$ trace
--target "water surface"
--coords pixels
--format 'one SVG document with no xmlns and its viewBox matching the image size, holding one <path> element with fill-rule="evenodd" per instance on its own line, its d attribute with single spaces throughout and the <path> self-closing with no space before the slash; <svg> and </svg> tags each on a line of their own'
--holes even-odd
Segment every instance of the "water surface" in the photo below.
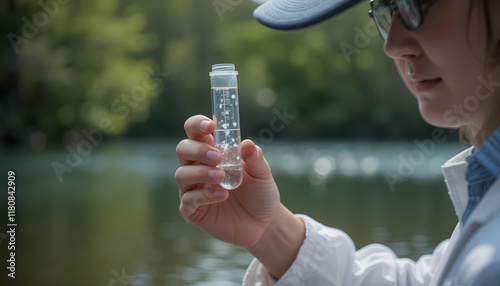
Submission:
<svg viewBox="0 0 500 286">
<path fill-rule="evenodd" d="M 93 148 L 89 154 L 62 176 L 61 183 L 51 166 L 55 161 L 65 165 L 68 151 L 62 147 L 55 147 L 42 151 L 10 150 L 2 155 L 1 164 L 4 173 L 11 169 L 16 172 L 17 234 L 17 277 L 14 285 L 152 285 L 238 285 L 252 257 L 241 249 L 215 240 L 184 220 L 178 210 L 179 198 L 173 175 L 179 165 L 175 152 L 176 141 L 109 141 Z M 283 203 L 296 213 L 306 214 L 327 225 L 340 228 L 350 235 L 358 248 L 373 242 L 383 243 L 395 250 L 398 255 L 415 259 L 431 251 L 441 241 L 449 236 L 457 221 L 445 188 L 439 166 L 463 147 L 451 144 L 440 144 L 424 153 L 414 142 L 396 142 L 276 141 L 263 148 L 280 190 Z M 397 174 L 403 179 L 391 185 L 387 180 L 387 174 Z M 6 257 L 6 240 L 0 242 L 2 257 Z M 6 196 L 1 196 L 2 208 L 6 212 Z M 5 234 L 6 217 L 1 229 Z M 423 155 L 423 160 L 419 159 L 419 149 Z"/>
</svg>

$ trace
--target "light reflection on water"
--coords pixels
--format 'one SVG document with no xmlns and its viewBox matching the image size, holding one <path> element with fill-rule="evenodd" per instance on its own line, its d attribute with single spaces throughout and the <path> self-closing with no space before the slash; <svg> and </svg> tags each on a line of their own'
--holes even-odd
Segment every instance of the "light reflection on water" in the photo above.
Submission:
<svg viewBox="0 0 500 286">
<path fill-rule="evenodd" d="M 122 285 L 117 274 L 126 273 L 128 285 L 219 285 L 239 285 L 244 272 L 252 257 L 242 249 L 217 241 L 185 221 L 178 212 L 178 194 L 173 175 L 179 165 L 175 152 L 176 141 L 112 142 L 96 147 L 92 154 L 70 173 L 65 173 L 63 183 L 58 182 L 50 164 L 55 160 L 64 163 L 66 153 L 62 147 L 39 152 L 11 150 L 1 160 L 2 170 L 13 169 L 17 172 L 18 236 L 19 285 Z M 398 255 L 415 259 L 423 254 L 431 252 L 440 241 L 450 235 L 456 220 L 444 187 L 439 167 L 444 161 L 460 150 L 460 146 L 445 144 L 436 146 L 435 151 L 418 164 L 408 180 L 398 185 L 393 193 L 382 175 L 387 171 L 397 172 L 399 156 L 406 158 L 417 149 L 412 142 L 276 142 L 264 148 L 265 156 L 271 166 L 281 193 L 282 201 L 294 212 L 307 214 L 323 223 L 340 228 L 350 235 L 358 248 L 373 242 L 383 243 L 394 249 Z M 1 197 L 2 205 L 6 206 L 6 197 Z"/>
<path fill-rule="evenodd" d="M 271 162 L 274 174 L 307 174 L 314 173 L 322 178 L 337 175 L 351 177 L 379 176 L 388 171 L 398 173 L 398 168 L 402 165 L 408 166 L 415 169 L 409 177 L 413 179 L 435 179 L 441 177 L 441 165 L 447 160 L 464 148 L 457 144 L 437 144 L 428 146 L 427 149 L 413 142 L 355 142 L 301 141 L 293 143 L 277 143 L 265 148 L 264 152 L 267 160 Z"/>
</svg>

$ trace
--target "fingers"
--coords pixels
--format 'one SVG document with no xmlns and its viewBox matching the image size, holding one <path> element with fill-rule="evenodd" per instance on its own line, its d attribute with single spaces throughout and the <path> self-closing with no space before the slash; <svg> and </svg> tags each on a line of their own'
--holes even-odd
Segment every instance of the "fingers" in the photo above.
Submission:
<svg viewBox="0 0 500 286">
<path fill-rule="evenodd" d="M 215 129 L 215 124 L 212 120 L 205 116 L 201 115 L 196 115 L 187 119 L 184 125 L 184 128 L 189 139 L 206 143 L 213 146 L 214 141 L 213 140 L 213 136 L 209 133 L 212 133 Z"/>
<path fill-rule="evenodd" d="M 180 195 L 182 198 L 183 193 L 191 189 L 196 185 L 200 183 L 207 183 L 218 184 L 223 181 L 225 177 L 225 173 L 221 170 L 217 168 L 204 165 L 187 165 L 179 167 L 175 174 L 175 179 L 177 183 L 179 188 Z"/>
<path fill-rule="evenodd" d="M 186 192 L 182 195 L 179 209 L 184 218 L 191 222 L 196 223 L 203 217 L 204 212 L 206 212 L 206 208 L 202 208 L 204 206 L 216 203 L 221 202 L 227 199 L 229 194 L 228 191 L 218 186 L 215 186 L 211 188 L 194 190 Z"/>
<path fill-rule="evenodd" d="M 204 164 L 212 166 L 218 165 L 222 161 L 222 157 L 219 151 L 215 148 L 207 144 L 189 139 L 185 139 L 180 142 L 177 147 L 176 150 L 181 166 L 190 164 L 195 161 Z"/>
<path fill-rule="evenodd" d="M 226 200 L 229 195 L 227 190 L 219 186 L 219 183 L 223 181 L 225 176 L 223 171 L 214 167 L 222 162 L 222 157 L 219 151 L 213 147 L 214 143 L 214 139 L 211 134 L 215 129 L 215 125 L 213 121 L 206 117 L 201 115 L 196 115 L 187 119 L 184 126 L 188 138 L 180 142 L 176 149 L 181 165 L 177 170 L 175 174 L 175 179 L 179 187 L 180 201 L 180 213 L 188 220 L 195 223 L 203 217 L 203 212 L 208 211 L 205 206 Z M 210 186 L 202 189 L 192 189 L 199 185 L 204 186 Z M 199 161 L 202 165 L 192 164 Z"/>
</svg>

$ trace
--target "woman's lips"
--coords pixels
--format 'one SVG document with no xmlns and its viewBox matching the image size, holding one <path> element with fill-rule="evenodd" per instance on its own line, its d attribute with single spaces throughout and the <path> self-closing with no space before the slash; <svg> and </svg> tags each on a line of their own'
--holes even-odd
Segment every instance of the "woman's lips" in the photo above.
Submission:
<svg viewBox="0 0 500 286">
<path fill-rule="evenodd" d="M 441 82 L 441 78 L 434 78 L 436 79 L 431 79 L 414 81 L 414 86 L 416 91 L 419 92 L 425 92 L 429 91 L 435 87 L 435 86 Z"/>
</svg>

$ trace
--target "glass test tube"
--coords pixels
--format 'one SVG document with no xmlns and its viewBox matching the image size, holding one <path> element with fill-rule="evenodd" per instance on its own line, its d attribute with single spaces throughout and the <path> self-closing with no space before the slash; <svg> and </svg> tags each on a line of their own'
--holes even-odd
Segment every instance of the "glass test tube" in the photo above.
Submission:
<svg viewBox="0 0 500 286">
<path fill-rule="evenodd" d="M 216 128 L 214 132 L 214 142 L 215 146 L 222 154 L 222 162 L 217 167 L 221 169 L 225 172 L 225 180 L 220 185 L 229 190 L 237 188 L 241 184 L 243 177 L 242 168 L 240 127 L 238 101 L 237 74 L 234 64 L 217 64 L 212 66 L 212 70 L 209 74 L 211 78 L 212 100 L 212 108 L 213 120 L 216 124 Z"/>
</svg>

